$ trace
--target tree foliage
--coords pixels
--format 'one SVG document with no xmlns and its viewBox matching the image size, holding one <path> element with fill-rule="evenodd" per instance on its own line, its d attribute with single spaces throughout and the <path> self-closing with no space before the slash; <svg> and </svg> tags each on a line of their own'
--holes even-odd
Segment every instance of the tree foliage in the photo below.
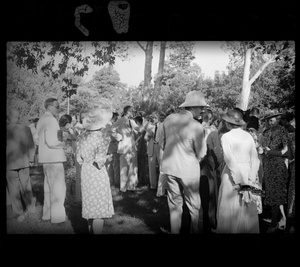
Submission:
<svg viewBox="0 0 300 267">
<path fill-rule="evenodd" d="M 159 92 L 154 90 L 154 86 L 150 84 L 148 90 L 151 101 L 144 101 L 143 97 L 144 81 L 138 86 L 127 86 L 121 82 L 119 74 L 113 67 L 116 57 L 123 55 L 124 60 L 126 56 L 126 47 L 117 42 L 57 42 L 53 43 L 39 42 L 14 42 L 7 44 L 7 109 L 14 107 L 18 108 L 25 124 L 30 115 L 40 116 L 44 111 L 44 100 L 49 97 L 56 97 L 61 102 L 61 113 L 67 112 L 67 95 L 70 99 L 70 113 L 88 112 L 92 108 L 100 105 L 111 108 L 121 113 L 124 106 L 133 105 L 137 111 L 144 111 L 147 115 L 158 109 L 165 112 L 171 108 L 178 111 L 178 106 L 183 102 L 187 93 L 192 90 L 200 90 L 205 96 L 212 109 L 219 112 L 237 106 L 242 87 L 243 75 L 243 54 L 242 47 L 239 42 L 228 43 L 224 48 L 230 58 L 226 73 L 217 71 L 213 79 L 205 77 L 201 67 L 194 62 L 193 42 L 168 42 L 163 75 Z M 248 42 L 247 45 L 252 46 L 250 77 L 254 75 L 268 57 L 276 55 L 276 62 L 268 66 L 255 80 L 252 85 L 249 101 L 249 108 L 256 106 L 262 110 L 262 114 L 269 109 L 275 109 L 292 112 L 295 107 L 295 44 L 289 41 L 269 42 Z M 84 84 L 82 76 L 93 64 L 103 66 L 99 71 L 95 72 L 91 81 Z M 280 50 L 280 54 L 275 54 Z"/>
<path fill-rule="evenodd" d="M 84 113 L 93 108 L 99 106 L 112 109 L 120 113 L 124 106 L 128 104 L 132 104 L 132 96 L 131 98 L 132 91 L 126 88 L 125 84 L 121 83 L 120 80 L 119 73 L 111 66 L 103 66 L 100 70 L 95 72 L 91 81 L 82 85 L 77 88 L 77 94 L 72 96 L 70 100 L 71 108 L 69 113 L 77 113 L 84 112 Z"/>
<path fill-rule="evenodd" d="M 179 108 L 177 107 L 184 101 L 186 93 L 192 90 L 197 90 L 201 89 L 201 84 L 203 80 L 204 75 L 201 70 L 200 66 L 192 62 L 195 57 L 193 53 L 193 49 L 194 43 L 181 41 L 182 42 L 168 42 L 169 54 L 165 62 L 164 73 L 163 78 L 161 82 L 162 86 L 157 98 L 157 108 L 165 112 L 165 111 L 171 108 L 175 110 Z"/>
<path fill-rule="evenodd" d="M 293 99 L 294 90 L 294 86 L 282 88 L 283 83 L 281 81 L 285 72 L 286 76 L 285 81 L 288 76 L 290 81 L 294 81 L 293 69 L 295 68 L 295 46 L 294 42 L 288 41 L 248 41 L 244 42 L 228 42 L 223 48 L 229 53 L 230 63 L 228 67 L 229 71 L 234 71 L 240 73 L 241 69 L 244 68 L 245 57 L 245 49 L 250 49 L 251 56 L 250 77 L 248 82 L 251 89 L 249 99 L 249 106 L 254 104 L 259 105 L 263 108 L 284 109 L 289 110 L 293 105 L 292 101 L 287 101 L 287 99 Z M 244 91 L 244 85 L 242 81 L 243 87 Z M 259 88 L 259 84 L 262 86 Z"/>
<path fill-rule="evenodd" d="M 178 69 L 183 69 L 188 68 L 191 64 L 191 63 L 195 58 L 194 54 L 193 53 L 193 48 L 195 43 L 190 41 L 189 42 L 185 41 L 179 41 L 175 42 L 170 42 L 169 48 L 171 51 L 169 55 L 169 65 L 171 68 Z"/>
<path fill-rule="evenodd" d="M 51 76 L 55 79 L 66 73 L 68 71 L 72 71 L 73 75 L 83 77 L 88 70 L 91 63 L 95 65 L 101 66 L 107 63 L 111 65 L 115 63 L 116 56 L 127 52 L 127 47 L 121 45 L 114 41 L 102 42 L 77 42 L 79 41 L 71 42 L 66 41 L 64 42 L 12 42 L 8 43 L 7 48 L 8 54 L 7 59 L 16 63 L 17 66 L 29 69 L 36 74 L 40 71 Z M 87 53 L 86 49 L 93 52 L 91 54 Z"/>
<path fill-rule="evenodd" d="M 102 65 L 106 64 L 113 65 L 117 56 L 124 60 L 128 49 L 126 42 L 9 42 L 7 45 L 7 111 L 13 107 L 18 108 L 25 123 L 30 115 L 40 116 L 44 110 L 43 106 L 45 98 L 52 97 L 57 97 L 61 103 L 62 112 L 66 112 L 67 103 L 66 98 L 74 96 L 73 102 L 76 101 L 78 87 L 82 81 L 81 77 L 87 72 L 92 65 Z M 87 93 L 84 89 L 79 92 L 84 95 L 89 99 L 91 94 Z M 87 104 L 79 100 L 78 106 Z M 71 107 L 71 110 L 78 109 L 78 107 Z"/>
<path fill-rule="evenodd" d="M 24 124 L 28 124 L 28 118 L 33 115 L 38 117 L 45 111 L 44 106 L 44 101 L 49 97 L 54 97 L 58 98 L 61 103 L 63 100 L 63 93 L 61 89 L 62 80 L 63 79 L 59 78 L 55 80 L 51 77 L 46 76 L 41 73 L 35 74 L 31 72 L 24 68 L 19 68 L 13 62 L 8 62 L 7 69 L 7 93 L 6 106 L 7 112 L 13 108 L 17 108 L 20 113 L 20 115 Z"/>
</svg>

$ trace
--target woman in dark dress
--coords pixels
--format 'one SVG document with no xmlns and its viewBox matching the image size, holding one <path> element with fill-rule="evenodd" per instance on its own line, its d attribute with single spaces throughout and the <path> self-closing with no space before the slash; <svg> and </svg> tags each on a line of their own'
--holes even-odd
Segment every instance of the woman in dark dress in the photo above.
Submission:
<svg viewBox="0 0 300 267">
<path fill-rule="evenodd" d="M 140 132 L 139 130 L 138 135 L 136 138 L 137 152 L 138 158 L 138 177 L 139 185 L 144 186 L 148 185 L 149 183 L 148 159 L 147 152 L 147 145 L 144 137 L 145 137 L 146 132 L 144 123 L 144 119 L 140 116 L 136 116 L 134 120 L 140 128 Z"/>
<path fill-rule="evenodd" d="M 273 233 L 281 225 L 284 230 L 286 218 L 283 207 L 287 202 L 287 190 L 286 185 L 288 177 L 288 170 L 285 163 L 285 159 L 284 155 L 288 149 L 288 133 L 285 128 L 279 125 L 280 113 L 273 112 L 264 117 L 264 119 L 269 127 L 263 132 L 264 142 L 263 146 L 264 150 L 263 164 L 265 188 L 266 193 L 265 202 L 264 204 L 271 207 L 272 218 L 270 226 L 266 233 Z M 281 212 L 281 219 L 278 224 L 278 220 L 279 212 Z"/>
<path fill-rule="evenodd" d="M 292 133 L 289 133 L 289 146 L 290 150 L 289 165 L 289 173 L 290 177 L 288 191 L 288 196 L 287 215 L 287 219 L 286 232 L 290 234 L 292 226 L 295 226 L 295 132 Z"/>
</svg>

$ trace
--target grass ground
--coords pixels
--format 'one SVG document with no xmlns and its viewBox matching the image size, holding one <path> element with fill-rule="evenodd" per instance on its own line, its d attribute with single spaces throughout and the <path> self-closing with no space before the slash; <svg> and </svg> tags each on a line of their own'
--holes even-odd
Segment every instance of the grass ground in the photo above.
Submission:
<svg viewBox="0 0 300 267">
<path fill-rule="evenodd" d="M 169 230 L 169 217 L 166 197 L 156 197 L 156 191 L 146 187 L 140 187 L 134 192 L 120 193 L 117 188 L 112 187 L 112 191 L 115 214 L 112 218 L 105 220 L 103 234 L 159 234 Z M 10 207 L 8 207 L 7 214 L 7 234 L 88 234 L 88 230 L 87 221 L 81 217 L 81 205 L 74 205 L 71 200 L 66 200 L 65 204 L 68 220 L 64 223 L 56 225 L 41 219 L 42 215 L 43 193 L 43 172 L 41 167 L 31 169 L 31 177 L 33 192 L 36 199 L 36 209 L 35 213 L 26 215 L 24 221 L 18 222 L 12 215 Z M 67 175 L 74 175 L 74 172 L 71 172 Z"/>
<path fill-rule="evenodd" d="M 168 233 L 170 229 L 168 205 L 166 197 L 156 197 L 156 190 L 152 190 L 146 187 L 140 187 L 134 192 L 120 193 L 118 189 L 114 187 L 111 188 L 115 213 L 113 217 L 105 220 L 103 234 L 161 234 Z M 83 219 L 81 215 L 81 205 L 74 205 L 71 198 L 66 200 L 65 204 L 68 220 L 64 223 L 56 225 L 41 219 L 42 215 L 43 193 L 43 174 L 42 167 L 31 168 L 31 177 L 33 192 L 36 199 L 36 209 L 35 213 L 26 215 L 24 221 L 20 222 L 12 216 L 11 207 L 7 208 L 7 222 L 6 226 L 8 234 L 89 234 L 88 229 L 87 220 Z M 269 223 L 262 219 L 271 217 L 269 209 L 265 207 L 262 214 L 259 215 L 260 223 L 260 233 L 266 233 Z M 182 224 L 182 233 L 188 233 L 189 217 L 184 205 L 184 214 Z M 67 179 L 75 175 L 74 169 L 67 173 Z M 274 234 L 282 235 L 284 231 L 278 231 Z"/>
</svg>

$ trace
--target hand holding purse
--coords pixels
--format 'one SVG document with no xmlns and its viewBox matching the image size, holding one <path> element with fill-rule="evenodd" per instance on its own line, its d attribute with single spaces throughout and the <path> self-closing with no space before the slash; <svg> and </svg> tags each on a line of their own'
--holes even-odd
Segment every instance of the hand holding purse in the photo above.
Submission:
<svg viewBox="0 0 300 267">
<path fill-rule="evenodd" d="M 93 167 L 94 165 L 99 171 L 100 169 L 97 162 L 94 161 L 93 163 Z"/>
</svg>

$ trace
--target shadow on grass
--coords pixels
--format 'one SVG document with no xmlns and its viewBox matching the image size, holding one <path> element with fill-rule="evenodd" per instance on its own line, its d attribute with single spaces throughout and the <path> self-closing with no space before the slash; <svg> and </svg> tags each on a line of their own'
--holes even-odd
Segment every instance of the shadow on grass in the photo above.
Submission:
<svg viewBox="0 0 300 267">
<path fill-rule="evenodd" d="M 170 230 L 169 213 L 167 201 L 167 197 L 156 197 L 156 190 L 149 189 L 146 187 L 138 187 L 136 191 L 128 191 L 124 193 L 115 193 L 114 198 L 114 202 L 115 212 L 121 216 L 128 216 L 136 218 L 141 219 L 153 234 L 160 234 L 171 231 Z M 187 212 L 186 207 L 184 207 L 183 223 L 182 228 L 182 233 L 188 233 L 189 220 Z"/>
<path fill-rule="evenodd" d="M 149 189 L 146 187 L 140 187 L 135 191 L 128 191 L 124 193 L 116 191 L 113 187 L 112 189 L 115 213 L 114 218 L 118 220 L 119 225 L 125 224 L 126 222 L 129 232 L 133 232 L 143 234 L 145 233 L 154 234 L 162 233 L 161 228 L 169 230 L 169 217 L 168 213 L 167 200 L 165 197 L 157 198 L 155 195 L 156 191 Z M 137 227 L 142 228 L 138 231 Z M 144 224 L 143 228 L 141 226 Z"/>
<path fill-rule="evenodd" d="M 75 234 L 89 234 L 87 219 L 82 218 L 82 208 L 81 204 L 79 205 L 71 205 L 66 207 L 66 212 L 69 219 L 73 228 Z"/>
<path fill-rule="evenodd" d="M 143 187 L 138 187 L 136 191 L 133 192 L 129 191 L 123 193 L 114 187 L 112 189 L 113 202 L 115 213 L 112 218 L 105 219 L 103 233 L 106 234 L 160 234 L 170 232 L 169 213 L 168 206 L 166 197 L 156 197 L 156 191 L 145 186 Z M 89 234 L 87 220 L 82 217 L 82 205 L 76 205 L 68 198 L 65 203 L 66 211 L 70 224 L 75 234 Z M 36 197 L 37 202 L 42 206 L 44 198 L 43 193 L 44 176 L 42 166 L 31 169 L 31 178 L 34 196 Z M 183 208 L 184 214 L 182 229 L 182 233 L 189 233 L 189 218 L 186 207 Z"/>
<path fill-rule="evenodd" d="M 32 187 L 33 194 L 36 199 L 36 202 L 43 204 L 44 200 L 44 178 L 43 167 L 44 166 L 40 165 L 36 167 L 30 167 L 30 176 Z"/>
<path fill-rule="evenodd" d="M 66 200 L 65 203 L 66 213 L 71 226 L 72 227 L 75 234 L 87 234 L 89 233 L 88 229 L 88 225 L 86 220 L 82 218 L 81 213 L 81 205 L 77 205 L 75 206 L 70 200 Z M 33 193 L 36 198 L 36 202 L 42 206 L 44 201 L 44 179 L 43 168 L 41 164 L 40 166 L 33 168 L 31 168 L 30 173 Z M 41 223 L 43 223 L 42 220 Z"/>
</svg>

